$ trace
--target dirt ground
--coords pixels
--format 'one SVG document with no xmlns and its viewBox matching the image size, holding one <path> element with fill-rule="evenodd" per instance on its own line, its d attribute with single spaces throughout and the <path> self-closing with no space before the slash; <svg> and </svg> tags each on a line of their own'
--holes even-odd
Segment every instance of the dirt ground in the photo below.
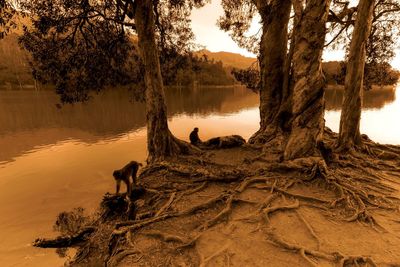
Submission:
<svg viewBox="0 0 400 267">
<path fill-rule="evenodd" d="M 286 162 L 278 162 L 275 155 L 260 157 L 261 149 L 246 145 L 239 148 L 212 150 L 207 151 L 200 157 L 185 157 L 144 167 L 140 176 L 140 182 L 147 190 L 135 199 L 136 219 L 131 221 L 124 215 L 111 216 L 103 212 L 94 224 L 97 229 L 86 242 L 79 244 L 77 254 L 71 265 L 76 266 L 264 266 L 400 266 L 400 219 L 399 214 L 400 192 L 400 162 L 399 157 L 400 147 L 379 145 L 364 137 L 365 149 L 348 155 L 332 154 L 325 162 L 317 158 L 309 158 Z M 114 198 L 109 194 L 104 200 Z M 330 132 L 331 140 L 336 137 Z"/>
</svg>

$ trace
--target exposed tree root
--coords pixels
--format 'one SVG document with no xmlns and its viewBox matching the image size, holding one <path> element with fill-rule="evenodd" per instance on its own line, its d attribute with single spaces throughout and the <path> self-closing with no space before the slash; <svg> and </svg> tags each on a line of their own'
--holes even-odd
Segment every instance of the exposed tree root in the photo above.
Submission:
<svg viewBox="0 0 400 267">
<path fill-rule="evenodd" d="M 232 209 L 232 205 L 234 197 L 234 195 L 230 195 L 227 200 L 226 203 L 226 207 L 212 219 L 208 221 L 200 227 L 202 229 L 200 230 L 205 230 L 213 226 L 217 223 L 222 219 L 226 217 L 231 213 Z"/>
<path fill-rule="evenodd" d="M 193 167 L 189 164 L 186 165 L 181 163 L 178 163 L 162 161 L 146 166 L 142 171 L 141 176 L 145 177 L 161 171 L 170 174 L 180 177 L 185 178 L 190 178 L 192 182 L 203 182 L 207 181 L 226 182 L 231 182 L 243 179 L 244 176 L 248 176 L 248 172 L 240 169 L 234 168 L 232 166 L 223 168 L 214 168 L 199 166 Z"/>
<path fill-rule="evenodd" d="M 174 214 L 170 213 L 172 214 L 167 214 L 161 215 L 157 217 L 154 217 L 147 219 L 136 221 L 137 220 L 130 221 L 120 222 L 116 224 L 116 230 L 114 230 L 114 233 L 119 234 L 125 233 L 126 231 L 131 230 L 135 230 L 150 224 L 164 220 L 170 218 L 177 216 L 177 214 Z"/>
<path fill-rule="evenodd" d="M 288 250 L 297 252 L 310 263 L 314 266 L 317 265 L 306 256 L 311 256 L 322 259 L 334 262 L 339 264 L 339 266 L 346 266 L 349 264 L 360 262 L 358 263 L 367 263 L 371 266 L 377 266 L 371 258 L 366 256 L 345 256 L 339 252 L 334 252 L 328 253 L 317 250 L 308 249 L 300 245 L 290 243 L 285 241 L 276 234 L 268 230 L 267 235 L 269 240 L 273 244 L 277 246 Z"/>
<path fill-rule="evenodd" d="M 377 267 L 377 266 L 373 260 L 369 257 L 359 256 L 345 256 L 343 257 L 342 257 L 339 263 L 339 266 L 343 266 L 353 265 L 360 266 L 360 264 L 364 264 L 362 265 L 368 264 L 373 267 Z"/>
<path fill-rule="evenodd" d="M 33 246 L 43 248 L 58 248 L 71 247 L 81 242 L 83 242 L 89 237 L 87 236 L 91 234 L 97 229 L 94 227 L 86 227 L 76 234 L 71 236 L 61 236 L 54 239 L 48 239 L 40 238 L 35 240 L 33 244 Z"/>
<path fill-rule="evenodd" d="M 170 207 L 175 198 L 176 194 L 176 192 L 173 192 L 170 197 L 168 201 L 163 206 L 155 213 L 155 217 L 158 217 L 160 215 Z"/>
<path fill-rule="evenodd" d="M 311 266 L 316 267 L 318 266 L 315 262 L 310 259 L 305 253 L 305 249 L 300 249 L 299 254 L 300 252 L 300 254 Z"/>
<path fill-rule="evenodd" d="M 177 235 L 165 233 L 161 231 L 155 230 L 150 230 L 152 231 L 147 231 L 141 232 L 141 234 L 149 236 L 158 238 L 165 242 L 179 242 L 184 244 L 188 242 L 188 241 L 184 239 L 184 238 Z"/>
<path fill-rule="evenodd" d="M 201 185 L 192 189 L 190 189 L 182 193 L 182 195 L 188 195 L 193 194 L 202 190 L 208 185 L 208 181 L 204 181 Z"/>
<path fill-rule="evenodd" d="M 199 267 L 205 267 L 209 261 L 216 257 L 220 255 L 224 252 L 229 248 L 229 244 L 222 247 L 222 248 L 216 251 L 211 255 L 206 258 L 202 259 L 199 265 Z"/>
<path fill-rule="evenodd" d="M 309 249 L 302 246 L 290 243 L 286 241 L 285 241 L 276 234 L 270 231 L 267 232 L 267 237 L 269 241 L 273 244 L 279 247 L 281 247 L 288 250 L 293 251 L 300 253 L 301 253 L 302 250 L 305 255 L 309 255 L 317 258 L 324 259 L 329 261 L 338 262 L 339 260 L 339 254 L 335 253 L 326 253 L 321 251 Z"/>
<path fill-rule="evenodd" d="M 238 186 L 239 187 L 235 189 L 236 191 L 241 193 L 242 192 L 250 185 L 254 183 L 265 182 L 270 181 L 274 178 L 272 177 L 251 177 L 246 179 Z"/>
<path fill-rule="evenodd" d="M 299 202 L 297 199 L 294 204 L 283 206 L 277 206 L 266 208 L 265 207 L 262 211 L 265 221 L 269 223 L 269 215 L 277 211 L 291 210 L 299 208 Z"/>
<path fill-rule="evenodd" d="M 106 262 L 105 266 L 116 266 L 125 258 L 134 254 L 140 254 L 140 251 L 131 249 L 127 250 L 123 250 L 117 253 L 107 261 Z"/>
<path fill-rule="evenodd" d="M 297 194 L 288 192 L 288 191 L 281 189 L 277 187 L 266 185 L 256 185 L 255 188 L 267 190 L 272 190 L 276 192 L 278 192 L 286 196 L 291 197 L 296 199 L 305 201 L 310 202 L 318 203 L 322 204 L 326 204 L 331 203 L 327 200 L 326 200 L 314 197 Z"/>
<path fill-rule="evenodd" d="M 363 178 L 368 187 L 361 187 L 349 179 L 342 179 L 338 175 L 345 177 L 342 172 L 333 176 L 331 171 L 327 173 L 314 166 L 310 176 L 316 176 L 321 178 L 292 181 L 287 183 L 279 182 L 283 187 L 278 186 L 278 181 L 285 180 L 285 176 L 246 176 L 235 175 L 225 178 L 215 175 L 195 173 L 195 178 L 192 178 L 192 182 L 204 182 L 200 185 L 180 192 L 173 192 L 168 200 L 152 218 L 134 221 L 126 221 L 116 226 L 123 228 L 115 232 L 129 232 L 166 219 L 193 214 L 200 210 L 207 209 L 222 201 L 226 202 L 224 208 L 216 215 L 198 228 L 201 232 L 196 237 L 189 241 L 177 235 L 160 232 L 144 232 L 144 234 L 155 236 L 165 242 L 178 242 L 183 244 L 175 249 L 189 248 L 195 246 L 202 232 L 228 218 L 233 209 L 233 203 L 240 200 L 239 195 L 249 188 L 268 190 L 271 194 L 261 203 L 251 201 L 247 203 L 260 205 L 258 210 L 263 216 L 264 220 L 268 223 L 270 215 L 279 211 L 294 210 L 317 243 L 317 251 L 289 243 L 280 238 L 276 234 L 268 233 L 269 238 L 274 244 L 289 250 L 295 251 L 312 266 L 318 266 L 318 262 L 313 259 L 318 258 L 338 263 L 342 266 L 350 264 L 367 264 L 375 266 L 373 261 L 369 257 L 355 256 L 344 256 L 337 252 L 329 253 L 320 251 L 321 243 L 313 228 L 297 210 L 300 205 L 300 201 L 306 205 L 310 205 L 326 211 L 343 203 L 346 209 L 353 211 L 353 215 L 344 219 L 350 222 L 357 220 L 366 222 L 373 226 L 379 226 L 375 219 L 367 212 L 366 205 L 383 208 L 393 208 L 387 204 L 392 202 L 387 199 L 380 198 L 389 192 L 393 192 L 392 188 L 384 184 L 377 182 L 376 178 L 371 175 Z M 234 190 L 223 193 L 200 204 L 182 211 L 165 213 L 174 201 L 179 201 L 183 196 L 192 194 L 203 190 L 211 182 L 227 182 L 225 181 L 238 183 Z M 296 183 L 307 183 L 319 180 L 334 188 L 338 196 L 335 201 L 297 194 L 287 191 Z M 296 200 L 293 204 L 270 207 L 270 204 L 280 195 L 289 197 Z M 269 168 L 279 173 L 284 169 L 301 171 L 301 164 L 291 162 L 287 167 L 281 164 Z M 206 265 L 208 261 L 224 252 L 227 248 L 223 248 L 205 259 L 198 251 L 201 266 Z M 381 196 L 376 192 L 382 192 Z M 181 175 L 186 176 L 185 172 Z"/>
<path fill-rule="evenodd" d="M 202 235 L 202 233 L 201 233 L 197 235 L 189 241 L 185 243 L 184 244 L 177 247 L 174 249 L 180 250 L 189 248 L 194 246 L 198 240 Z"/>
<path fill-rule="evenodd" d="M 304 224 L 313 238 L 316 240 L 317 244 L 317 250 L 319 250 L 321 245 L 321 241 L 320 240 L 316 234 L 313 228 L 312 227 L 300 212 L 299 210 L 296 210 L 296 213 L 300 219 Z"/>
<path fill-rule="evenodd" d="M 153 188 L 146 188 L 147 195 L 141 208 L 138 212 L 135 220 L 127 220 L 123 217 L 116 223 L 109 241 L 111 249 L 109 262 L 119 262 L 122 258 L 138 252 L 125 249 L 136 245 L 131 240 L 142 234 L 159 239 L 170 250 L 197 256 L 201 266 L 207 265 L 212 259 L 226 252 L 228 245 L 206 257 L 201 254 L 198 240 L 213 227 L 230 219 L 232 212 L 243 212 L 237 206 L 253 205 L 254 213 L 235 220 L 239 226 L 242 221 L 253 224 L 264 225 L 274 219 L 272 215 L 278 212 L 288 212 L 296 213 L 301 225 L 316 243 L 313 249 L 289 242 L 272 231 L 271 227 L 264 227 L 269 241 L 277 247 L 295 252 L 312 266 L 319 266 L 322 260 L 332 262 L 341 266 L 356 265 L 377 266 L 370 257 L 342 255 L 338 252 L 325 252 L 324 246 L 314 228 L 301 212 L 303 206 L 315 208 L 329 219 L 366 224 L 377 230 L 385 230 L 374 218 L 376 208 L 388 212 L 399 212 L 398 206 L 400 202 L 396 188 L 393 184 L 400 185 L 400 160 L 391 153 L 400 153 L 400 147 L 386 147 L 367 141 L 369 152 L 359 152 L 333 157 L 328 167 L 323 159 L 318 157 L 306 158 L 283 162 L 265 163 L 262 168 L 252 168 L 252 161 L 245 167 L 214 164 L 207 159 L 187 158 L 181 161 L 158 162 L 144 168 L 140 177 L 145 185 Z M 180 216 L 184 220 L 196 220 L 186 228 L 179 229 L 179 234 L 163 230 L 163 226 L 180 221 Z M 204 197 L 208 197 L 200 203 L 183 209 L 185 201 L 195 199 L 194 204 Z M 330 133 L 327 138 L 331 144 L 334 139 L 334 134 Z M 305 187 L 312 188 L 303 193 L 298 193 Z M 379 149 L 391 152 L 382 154 Z M 164 223 L 159 223 L 170 219 L 174 219 Z M 285 204 L 285 196 L 289 200 Z M 313 188 L 318 190 L 315 194 Z M 212 215 L 206 211 L 212 211 Z M 161 230 L 149 230 L 155 228 Z"/>
<path fill-rule="evenodd" d="M 198 205 L 190 208 L 181 212 L 170 213 L 147 219 L 139 221 L 134 221 L 136 220 L 121 222 L 116 224 L 116 229 L 118 229 L 122 227 L 126 227 L 123 229 L 117 230 L 114 232 L 120 233 L 127 232 L 125 231 L 132 230 L 130 231 L 135 230 L 143 227 L 150 224 L 161 221 L 171 218 L 180 216 L 189 215 L 203 209 L 207 208 L 220 201 L 227 197 L 227 195 L 228 194 L 224 193 L 216 197 L 212 198 L 204 203 Z"/>
<path fill-rule="evenodd" d="M 259 212 L 260 212 L 271 204 L 278 196 L 277 194 L 272 194 L 270 195 L 261 203 L 259 208 L 258 211 Z"/>
<path fill-rule="evenodd" d="M 179 213 L 180 216 L 193 214 L 194 213 L 200 210 L 202 210 L 208 208 L 221 201 L 227 198 L 230 195 L 227 193 L 223 193 L 201 204 L 197 205 Z"/>
</svg>

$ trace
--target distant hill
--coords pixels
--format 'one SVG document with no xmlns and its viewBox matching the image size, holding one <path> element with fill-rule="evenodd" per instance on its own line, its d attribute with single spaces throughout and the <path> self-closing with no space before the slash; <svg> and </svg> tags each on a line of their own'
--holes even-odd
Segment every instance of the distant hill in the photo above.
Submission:
<svg viewBox="0 0 400 267">
<path fill-rule="evenodd" d="M 27 52 L 20 48 L 18 41 L 18 37 L 22 32 L 21 28 L 17 28 L 10 34 L 0 41 L 0 89 L 10 89 L 29 88 L 42 87 L 34 81 L 28 61 L 29 56 Z M 209 62 L 201 66 L 202 71 L 196 75 L 201 84 L 210 84 L 214 85 L 231 84 L 235 82 L 231 72 L 232 68 L 245 69 L 251 66 L 257 67 L 257 59 L 230 52 L 214 52 L 204 49 L 194 52 L 196 56 L 201 57 L 206 56 Z M 322 67 L 328 84 L 334 84 L 341 83 L 343 79 L 343 75 L 340 61 L 322 62 Z M 183 73 L 179 73 L 181 77 Z"/>
<path fill-rule="evenodd" d="M 33 78 L 31 69 L 29 65 L 29 53 L 22 49 L 18 43 L 18 38 L 22 32 L 18 31 L 10 34 L 0 41 L 0 58 L 2 59 L 0 62 L 0 89 L 6 89 L 11 90 L 20 89 L 43 88 L 43 85 L 36 82 Z M 172 77 L 165 77 L 163 72 L 165 85 L 189 85 L 195 83 L 203 85 L 230 85 L 236 83 L 231 73 L 232 66 L 228 66 L 216 59 L 212 61 L 210 57 L 208 62 L 200 61 L 196 63 L 198 68 L 195 73 L 190 69 L 179 69 L 170 75 Z M 225 61 L 229 61 L 229 54 L 232 54 L 233 60 L 237 57 L 243 57 L 237 54 L 221 52 L 220 55 Z"/>
<path fill-rule="evenodd" d="M 212 52 L 208 50 L 204 49 L 196 52 L 195 51 L 195 55 L 200 56 L 206 55 L 207 56 L 209 60 L 213 59 L 216 61 L 221 61 L 225 67 L 228 67 L 241 69 L 245 69 L 249 67 L 258 60 L 255 58 L 250 57 L 246 57 L 242 55 L 236 53 L 228 52 L 220 51 L 222 52 Z"/>
</svg>

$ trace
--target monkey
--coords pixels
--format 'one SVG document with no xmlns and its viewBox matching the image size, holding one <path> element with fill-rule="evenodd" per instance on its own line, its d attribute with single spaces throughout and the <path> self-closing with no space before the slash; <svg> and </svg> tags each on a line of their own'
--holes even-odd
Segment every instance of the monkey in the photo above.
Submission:
<svg viewBox="0 0 400 267">
<path fill-rule="evenodd" d="M 125 166 L 121 169 L 113 171 L 113 176 L 116 181 L 116 194 L 119 194 L 121 181 L 122 181 L 126 184 L 128 196 L 130 196 L 131 195 L 132 185 L 135 186 L 137 185 L 137 178 L 136 176 L 140 165 L 141 166 L 143 165 L 142 164 L 135 161 L 131 161 Z M 130 177 L 132 177 L 133 182 L 131 186 Z"/>
<path fill-rule="evenodd" d="M 190 143 L 193 145 L 197 145 L 195 146 L 202 144 L 202 142 L 199 137 L 198 134 L 199 130 L 196 126 L 191 133 L 189 137 L 190 141 Z"/>
</svg>

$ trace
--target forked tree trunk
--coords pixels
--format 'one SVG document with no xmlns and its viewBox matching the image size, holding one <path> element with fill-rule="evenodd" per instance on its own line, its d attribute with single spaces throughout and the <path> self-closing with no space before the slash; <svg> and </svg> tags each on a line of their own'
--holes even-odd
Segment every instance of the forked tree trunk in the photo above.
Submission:
<svg viewBox="0 0 400 267">
<path fill-rule="evenodd" d="M 153 4 L 152 0 L 141 0 L 134 3 L 137 3 L 135 14 L 135 20 L 137 31 L 139 48 L 145 71 L 145 84 L 146 88 L 145 92 L 147 121 L 147 131 L 148 161 L 153 161 L 174 155 L 181 152 L 181 142 L 174 137 L 169 130 L 167 119 L 167 111 L 162 78 L 160 68 L 158 50 L 155 37 L 155 22 L 153 10 Z"/>
<path fill-rule="evenodd" d="M 284 154 L 284 159 L 291 159 L 312 156 L 321 156 L 318 147 L 318 143 L 322 138 L 324 127 L 324 94 L 325 82 L 322 73 L 321 60 L 326 31 L 325 26 L 327 19 L 329 10 L 330 0 L 308 0 L 306 6 L 300 19 L 296 39 L 292 64 L 293 66 L 292 74 L 293 84 L 292 109 L 292 118 L 291 131 Z"/>
<path fill-rule="evenodd" d="M 352 36 L 345 80 L 345 90 L 340 122 L 339 137 L 338 141 L 339 151 L 346 151 L 361 143 L 360 130 L 360 124 L 362 104 L 364 70 L 366 53 L 366 43 L 370 34 L 373 14 L 374 0 L 360 0 L 358 7 L 356 21 Z"/>
<path fill-rule="evenodd" d="M 285 67 L 285 63 L 287 54 L 288 32 L 287 30 L 291 7 L 291 1 L 274 0 L 267 9 L 267 1 L 258 0 L 257 6 L 263 22 L 263 31 L 260 44 L 260 54 L 259 58 L 261 82 L 260 93 L 260 128 L 249 140 L 250 143 L 264 143 L 269 141 L 272 137 L 276 136 L 279 129 L 279 125 L 276 119 L 282 102 Z"/>
</svg>

